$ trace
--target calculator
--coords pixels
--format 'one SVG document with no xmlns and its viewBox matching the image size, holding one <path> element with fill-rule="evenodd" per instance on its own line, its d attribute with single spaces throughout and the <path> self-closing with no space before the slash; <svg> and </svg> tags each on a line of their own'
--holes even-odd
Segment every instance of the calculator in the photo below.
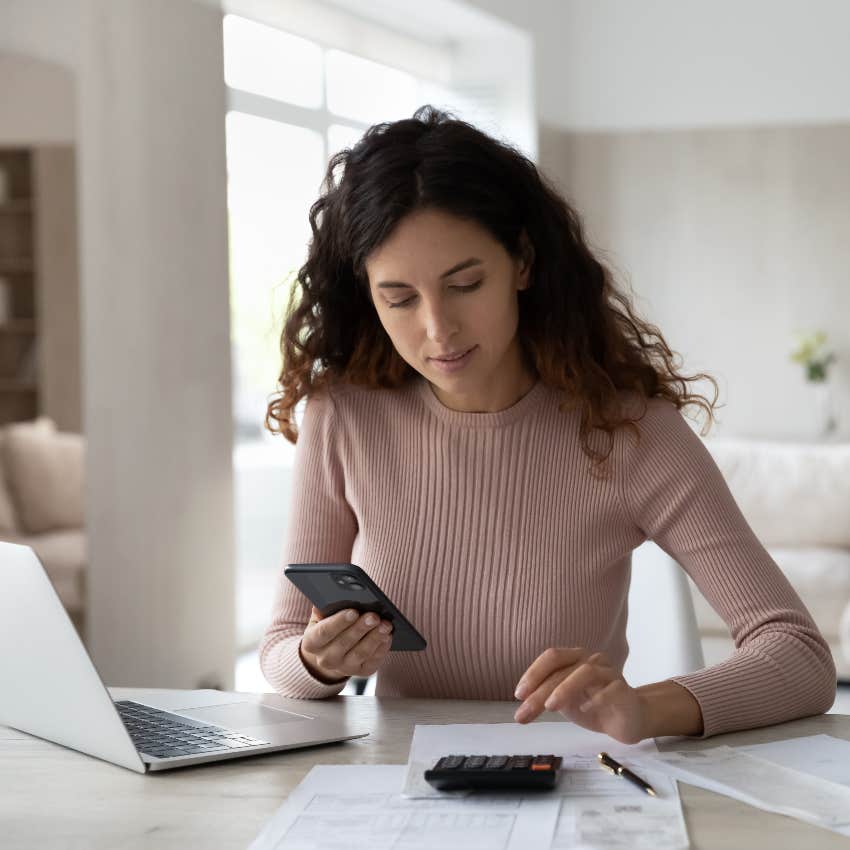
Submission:
<svg viewBox="0 0 850 850">
<path fill-rule="evenodd" d="M 450 755 L 440 758 L 432 768 L 424 772 L 424 779 L 435 788 L 442 791 L 457 790 L 494 790 L 498 789 L 517 790 L 554 789 L 563 758 L 551 755 Z"/>
</svg>

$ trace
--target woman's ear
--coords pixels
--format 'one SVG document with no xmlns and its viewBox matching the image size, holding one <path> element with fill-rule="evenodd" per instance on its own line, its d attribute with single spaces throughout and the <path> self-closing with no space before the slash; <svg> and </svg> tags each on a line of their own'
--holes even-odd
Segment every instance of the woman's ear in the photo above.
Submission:
<svg viewBox="0 0 850 850">
<path fill-rule="evenodd" d="M 519 284 L 518 289 L 524 290 L 528 288 L 532 285 L 531 278 L 531 271 L 533 267 L 535 252 L 530 240 L 524 228 L 520 235 L 520 252 L 521 260 L 519 270 Z"/>
</svg>

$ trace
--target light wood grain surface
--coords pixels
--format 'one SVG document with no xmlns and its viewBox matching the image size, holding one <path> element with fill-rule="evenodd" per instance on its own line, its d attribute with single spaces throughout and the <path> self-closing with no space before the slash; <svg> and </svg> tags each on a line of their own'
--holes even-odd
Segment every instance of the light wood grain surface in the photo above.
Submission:
<svg viewBox="0 0 850 850">
<path fill-rule="evenodd" d="M 354 696 L 307 703 L 310 712 L 327 716 L 342 713 L 372 732 L 366 739 L 145 775 L 140 775 L 0 725 L 0 845 L 6 850 L 25 848 L 76 850 L 223 848 L 246 848 L 285 798 L 315 764 L 405 763 L 415 723 L 511 722 L 515 703 L 466 701 L 394 699 Z M 790 850 L 850 847 L 849 839 L 786 817 L 770 814 L 689 785 L 679 786 L 692 845 L 696 850 L 758 848 Z M 823 733 L 850 740 L 850 716 L 829 714 L 771 727 L 707 739 L 659 739 L 661 749 L 706 748 L 723 744 L 736 745 Z M 269 694 L 262 699 L 270 704 L 304 710 L 306 704 Z M 144 699 L 144 690 L 114 689 L 114 697 Z M 544 715 L 545 720 L 561 719 L 558 715 Z"/>
</svg>

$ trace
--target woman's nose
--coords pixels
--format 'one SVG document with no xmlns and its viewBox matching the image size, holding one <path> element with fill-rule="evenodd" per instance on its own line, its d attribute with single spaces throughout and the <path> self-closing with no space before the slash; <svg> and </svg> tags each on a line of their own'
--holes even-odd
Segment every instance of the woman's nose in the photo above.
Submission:
<svg viewBox="0 0 850 850">
<path fill-rule="evenodd" d="M 456 318 L 452 316 L 450 310 L 443 305 L 437 304 L 426 308 L 425 325 L 426 333 L 429 339 L 437 343 L 441 343 L 449 339 L 457 333 L 458 325 Z"/>
</svg>

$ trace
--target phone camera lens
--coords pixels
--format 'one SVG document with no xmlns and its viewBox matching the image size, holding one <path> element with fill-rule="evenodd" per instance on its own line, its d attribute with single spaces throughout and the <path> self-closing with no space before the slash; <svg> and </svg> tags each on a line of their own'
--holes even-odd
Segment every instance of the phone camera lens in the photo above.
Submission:
<svg viewBox="0 0 850 850">
<path fill-rule="evenodd" d="M 362 590 L 364 589 L 363 585 L 360 584 L 356 582 L 352 581 L 352 582 L 348 584 L 348 588 L 352 590 Z"/>
</svg>

